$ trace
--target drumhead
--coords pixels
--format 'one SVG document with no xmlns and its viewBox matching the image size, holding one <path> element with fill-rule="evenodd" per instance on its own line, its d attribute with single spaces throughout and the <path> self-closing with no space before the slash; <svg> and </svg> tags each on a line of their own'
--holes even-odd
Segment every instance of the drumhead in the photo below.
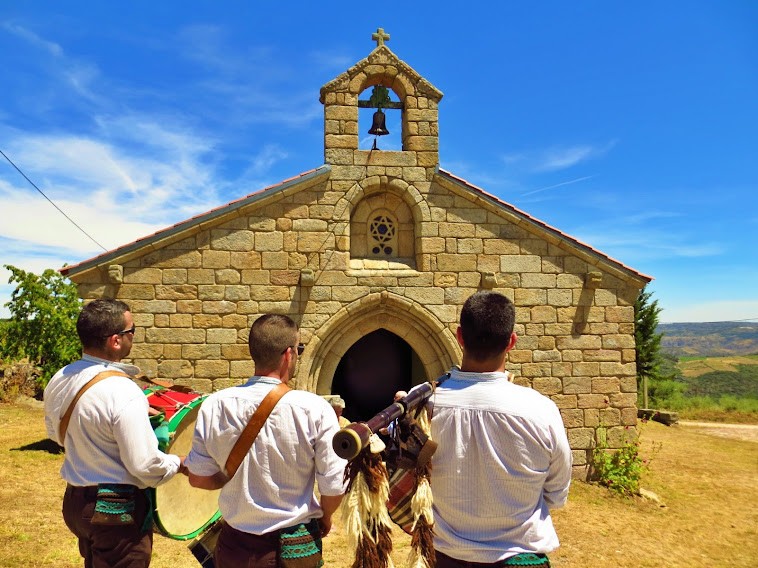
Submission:
<svg viewBox="0 0 758 568">
<path fill-rule="evenodd" d="M 154 489 L 154 514 L 156 527 L 160 533 L 167 537 L 178 540 L 186 540 L 195 538 L 220 517 L 218 506 L 219 489 L 211 491 L 192 487 L 186 475 L 178 474 L 167 482 Z M 191 448 L 194 428 L 200 404 L 205 397 L 199 397 L 174 415 L 169 422 L 169 430 L 173 435 L 166 452 L 182 456 L 188 454 Z"/>
</svg>

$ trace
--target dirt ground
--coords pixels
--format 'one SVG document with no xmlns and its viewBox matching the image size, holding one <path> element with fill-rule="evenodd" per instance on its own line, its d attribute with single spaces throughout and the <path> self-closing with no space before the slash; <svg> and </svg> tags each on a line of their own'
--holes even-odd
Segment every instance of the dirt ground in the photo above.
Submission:
<svg viewBox="0 0 758 568">
<path fill-rule="evenodd" d="M 758 425 L 754 424 L 724 424 L 707 422 L 685 421 L 679 421 L 678 425 L 683 428 L 693 429 L 702 433 L 725 438 L 755 442 L 758 442 Z"/>
<path fill-rule="evenodd" d="M 642 428 L 642 456 L 652 459 L 649 471 L 643 479 L 643 487 L 657 495 L 659 502 L 641 498 L 620 498 L 595 485 L 574 481 L 567 506 L 552 514 L 562 546 L 550 555 L 554 567 L 673 568 L 758 567 L 758 513 L 754 505 L 758 500 L 758 443 L 753 439 L 734 439 L 730 437 L 755 430 L 721 425 L 708 426 L 684 424 L 669 427 L 650 421 Z M 38 405 L 0 404 L 0 546 L 0 567 L 73 568 L 81 565 L 74 539 L 61 520 L 60 509 L 64 484 L 58 475 L 63 457 L 45 437 L 42 412 Z M 152 568 L 199 567 L 185 543 L 156 535 Z M 326 567 L 349 568 L 354 555 L 347 547 L 340 521 L 325 542 Z M 394 560 L 398 568 L 405 566 L 409 538 L 396 530 Z"/>
</svg>

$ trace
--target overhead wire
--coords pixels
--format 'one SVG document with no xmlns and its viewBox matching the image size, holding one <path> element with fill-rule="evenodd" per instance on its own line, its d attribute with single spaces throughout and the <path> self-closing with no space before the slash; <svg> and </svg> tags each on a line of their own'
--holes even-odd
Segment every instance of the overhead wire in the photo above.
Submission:
<svg viewBox="0 0 758 568">
<path fill-rule="evenodd" d="M 94 243 L 105 251 L 109 250 L 102 245 L 90 235 L 79 225 L 73 220 L 39 188 L 4 152 L 0 149 L 0 153 L 19 173 L 33 187 L 70 222 Z"/>
</svg>

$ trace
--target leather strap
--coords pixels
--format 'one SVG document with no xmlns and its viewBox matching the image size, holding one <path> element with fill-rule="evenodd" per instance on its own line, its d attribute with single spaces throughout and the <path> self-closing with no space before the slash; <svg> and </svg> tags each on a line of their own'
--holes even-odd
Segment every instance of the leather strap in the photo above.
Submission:
<svg viewBox="0 0 758 568">
<path fill-rule="evenodd" d="M 71 416 L 75 406 L 81 397 L 90 387 L 104 379 L 114 376 L 121 376 L 131 378 L 123 372 L 121 371 L 108 370 L 110 371 L 104 371 L 98 374 L 85 384 L 80 389 L 66 410 L 60 422 L 59 429 L 59 436 L 62 446 L 65 442 L 65 438 Z"/>
<path fill-rule="evenodd" d="M 261 402 L 243 431 L 235 443 L 227 459 L 225 466 L 225 471 L 228 479 L 231 479 L 235 474 L 239 466 L 254 442 L 260 430 L 275 406 L 285 393 L 291 390 L 286 384 L 280 383 L 270 390 Z"/>
</svg>

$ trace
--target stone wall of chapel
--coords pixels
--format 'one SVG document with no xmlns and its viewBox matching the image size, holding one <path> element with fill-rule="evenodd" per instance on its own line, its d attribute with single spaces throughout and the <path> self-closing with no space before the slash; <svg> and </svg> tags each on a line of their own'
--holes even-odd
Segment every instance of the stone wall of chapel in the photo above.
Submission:
<svg viewBox="0 0 758 568">
<path fill-rule="evenodd" d="M 357 338 L 381 326 L 406 339 L 422 360 L 431 378 L 460 359 L 454 335 L 463 301 L 476 290 L 488 286 L 508 296 L 516 303 L 518 342 L 507 363 L 519 382 L 550 396 L 560 407 L 578 469 L 584 468 L 599 425 L 608 429 L 609 446 L 618 447 L 633 433 L 636 422 L 636 382 L 633 303 L 638 291 L 616 274 L 599 269 L 593 256 L 583 256 L 484 200 L 438 183 L 415 182 L 413 189 L 425 204 L 417 213 L 416 240 L 426 267 L 414 269 L 389 263 L 352 268 L 348 226 L 351 203 L 344 189 L 349 185 L 358 204 L 363 196 L 359 183 L 341 178 L 338 174 L 315 187 L 270 199 L 253 211 L 124 262 L 122 284 L 109 283 L 107 271 L 89 273 L 78 289 L 84 298 L 114 296 L 129 302 L 138 328 L 131 359 L 148 374 L 207 392 L 239 383 L 255 372 L 246 344 L 250 324 L 263 312 L 289 313 L 299 323 L 306 348 L 295 382 L 304 388 L 327 394 L 330 383 L 329 371 Z M 588 286 L 587 274 L 592 271 L 602 274 L 599 287 Z M 313 285 L 302 285 L 304 269 L 313 271 Z M 384 183 L 378 178 L 366 186 Z"/>
<path fill-rule="evenodd" d="M 234 212 L 215 225 L 200 224 L 180 237 L 168 237 L 122 257 L 123 281 L 115 282 L 105 266 L 75 275 L 82 298 L 116 297 L 129 302 L 137 327 L 131 359 L 147 374 L 206 392 L 240 383 L 255 372 L 246 346 L 249 327 L 262 312 L 286 313 L 298 322 L 305 347 L 294 385 L 322 394 L 330 393 L 331 379 L 341 357 L 356 340 L 381 327 L 401 336 L 414 350 L 431 380 L 461 360 L 455 334 L 463 302 L 478 289 L 495 289 L 512 299 L 516 307 L 518 343 L 509 355 L 508 367 L 518 382 L 551 397 L 560 409 L 573 452 L 577 476 L 584 476 L 598 428 L 606 428 L 608 447 L 619 447 L 635 433 L 637 410 L 633 304 L 643 282 L 532 222 L 436 173 L 438 158 L 437 106 L 442 94 L 383 47 L 321 89 L 325 111 L 325 162 L 330 165 L 329 179 L 290 185 Z M 404 104 L 403 151 L 358 151 L 358 95 L 376 83 L 392 88 Z M 394 259 L 371 258 L 352 237 L 365 238 L 365 223 L 372 212 L 385 208 L 393 211 L 402 227 L 401 257 Z"/>
</svg>

